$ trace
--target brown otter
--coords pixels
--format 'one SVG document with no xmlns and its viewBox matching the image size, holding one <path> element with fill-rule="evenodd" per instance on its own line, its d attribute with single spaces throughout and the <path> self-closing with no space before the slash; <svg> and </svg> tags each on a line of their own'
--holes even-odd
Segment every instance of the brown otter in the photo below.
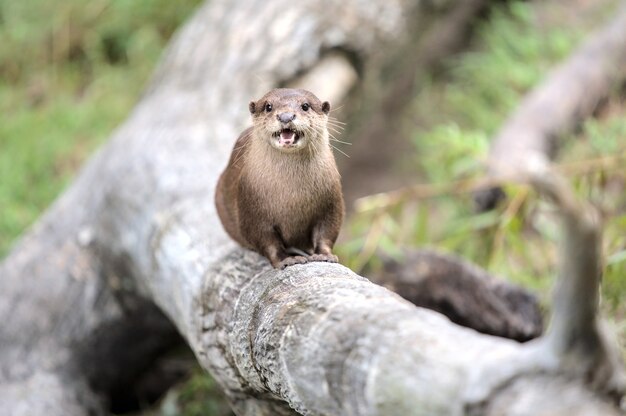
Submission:
<svg viewBox="0 0 626 416">
<path fill-rule="evenodd" d="M 249 109 L 253 119 L 253 127 L 246 129 L 236 141 L 228 165 L 218 181 L 215 198 L 218 214 L 227 233 L 238 243 L 267 257 L 275 268 L 284 268 L 291 265 L 313 261 L 337 262 L 337 257 L 331 253 L 344 216 L 344 205 L 339 174 L 330 145 L 327 126 L 330 103 L 321 101 L 311 92 L 300 89 L 274 89 L 257 101 L 250 102 Z"/>
</svg>

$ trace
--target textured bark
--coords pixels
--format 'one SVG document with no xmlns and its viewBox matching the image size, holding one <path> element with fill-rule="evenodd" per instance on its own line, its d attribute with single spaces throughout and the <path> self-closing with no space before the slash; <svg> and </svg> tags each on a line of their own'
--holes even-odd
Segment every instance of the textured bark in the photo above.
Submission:
<svg viewBox="0 0 626 416">
<path fill-rule="evenodd" d="M 477 266 L 452 255 L 429 250 L 406 249 L 403 254 L 401 260 L 386 259 L 382 271 L 371 278 L 373 282 L 380 284 L 397 293 L 415 305 L 438 311 L 456 323 L 483 333 L 524 341 L 538 337 L 542 331 L 542 317 L 537 298 L 527 291 L 504 280 L 496 278 Z"/>
<path fill-rule="evenodd" d="M 553 71 L 547 79 L 526 96 L 518 108 L 504 124 L 492 142 L 488 163 L 488 169 L 490 173 L 497 176 L 502 170 L 507 170 L 512 165 L 519 165 L 530 159 L 549 160 L 555 155 L 558 144 L 558 139 L 575 131 L 585 119 L 593 115 L 599 104 L 606 100 L 612 92 L 626 81 L 626 7 L 622 7 L 610 24 L 591 35 L 590 39 L 574 52 L 571 57 Z M 479 209 L 492 209 L 504 195 L 500 188 L 489 188 L 476 193 L 475 198 Z"/>
<path fill-rule="evenodd" d="M 234 246 L 218 222 L 212 198 L 217 177 L 225 165 L 234 140 L 246 124 L 246 102 L 314 67 L 326 50 L 347 50 L 367 60 L 386 43 L 397 41 L 414 15 L 431 11 L 429 2 L 393 1 L 304 2 L 298 5 L 281 1 L 210 2 L 182 29 L 161 65 L 147 94 L 105 147 L 89 162 L 76 181 L 1 264 L 0 316 L 9 317 L 0 328 L 0 408 L 7 414 L 79 415 L 104 413 L 102 398 L 126 369 L 133 373 L 169 342 L 176 342 L 172 326 L 151 304 L 158 306 L 187 341 L 202 365 L 220 382 L 238 415 L 434 415 L 455 415 L 490 405 L 513 379 L 533 384 L 532 396 L 555 405 L 555 414 L 564 414 L 560 396 L 542 394 L 541 384 L 561 374 L 561 391 L 586 391 L 598 400 L 597 410 L 606 408 L 607 389 L 619 396 L 614 379 L 595 377 L 594 394 L 583 381 L 594 372 L 589 363 L 605 363 L 604 343 L 588 344 L 595 361 L 564 360 L 554 351 L 555 336 L 530 345 L 482 335 L 453 324 L 436 312 L 421 309 L 339 265 L 311 264 L 275 271 L 261 256 Z M 598 243 L 568 223 L 581 248 Z M 547 357 L 551 365 L 540 378 L 536 372 L 538 358 Z M 524 401 L 524 392 L 512 392 L 511 397 Z M 605 375 L 620 376 L 616 366 Z M 347 91 L 347 85 L 336 85 L 338 91 Z"/>
</svg>

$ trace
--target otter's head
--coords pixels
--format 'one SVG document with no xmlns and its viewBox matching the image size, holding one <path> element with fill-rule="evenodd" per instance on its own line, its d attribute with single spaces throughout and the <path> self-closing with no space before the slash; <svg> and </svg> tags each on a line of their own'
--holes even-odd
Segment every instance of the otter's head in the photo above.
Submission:
<svg viewBox="0 0 626 416">
<path fill-rule="evenodd" d="M 258 139 L 265 140 L 274 148 L 282 152 L 293 153 L 306 150 L 314 151 L 322 146 L 328 146 L 327 123 L 330 106 L 329 102 L 322 102 L 311 92 L 301 89 L 290 89 L 283 88 L 270 91 L 257 101 L 250 102 L 249 109 L 253 118 L 255 134 Z"/>
</svg>

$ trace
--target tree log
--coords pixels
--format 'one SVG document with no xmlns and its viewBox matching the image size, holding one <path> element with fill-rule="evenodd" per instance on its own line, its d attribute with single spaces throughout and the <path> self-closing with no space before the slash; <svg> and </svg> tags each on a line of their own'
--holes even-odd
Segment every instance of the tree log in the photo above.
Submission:
<svg viewBox="0 0 626 416">
<path fill-rule="evenodd" d="M 612 400 L 621 396 L 620 367 L 612 364 L 604 338 L 596 336 L 581 349 L 578 341 L 597 328 L 588 319 L 593 307 L 575 315 L 583 324 L 557 325 L 553 335 L 528 344 L 482 335 L 454 324 L 436 312 L 418 308 L 393 293 L 362 278 L 341 265 L 310 264 L 274 271 L 263 257 L 235 246 L 220 226 L 213 203 L 214 186 L 239 131 L 244 127 L 247 101 L 313 67 L 327 49 L 346 49 L 367 57 L 402 33 L 412 15 L 430 10 L 430 2 L 416 3 L 407 1 L 290 3 L 280 0 L 273 2 L 208 2 L 179 33 L 143 99 L 105 147 L 93 157 L 70 188 L 17 245 L 1 265 L 0 316 L 8 317 L 0 328 L 0 408 L 9 415 L 33 414 L 72 415 L 104 413 L 106 392 L 128 369 L 133 371 L 175 337 L 172 326 L 152 305 L 153 301 L 188 342 L 200 362 L 221 384 L 237 415 L 459 415 L 491 408 L 501 409 L 510 400 L 539 405 L 549 404 L 555 415 L 585 405 L 609 415 L 618 413 Z M 576 209 L 566 224 L 577 244 L 564 253 L 569 270 L 589 271 L 575 250 L 597 246 L 597 242 L 580 228 Z M 565 297 L 597 292 L 597 279 L 590 282 L 562 292 Z M 543 387 L 557 382 L 562 397 Z M 516 388 L 521 382 L 533 387 L 530 394 Z M 567 315 L 554 321 L 567 323 Z M 565 287 L 570 276 L 562 276 Z"/>
<path fill-rule="evenodd" d="M 543 328 L 541 312 L 536 297 L 525 290 L 502 279 L 498 279 L 479 267 L 455 256 L 427 249 L 405 249 L 401 259 L 385 259 L 382 271 L 373 275 L 371 279 L 374 283 L 380 284 L 400 295 L 415 305 L 438 311 L 457 324 L 474 329 L 480 332 L 522 341 L 526 341 L 540 336 Z"/>
</svg>

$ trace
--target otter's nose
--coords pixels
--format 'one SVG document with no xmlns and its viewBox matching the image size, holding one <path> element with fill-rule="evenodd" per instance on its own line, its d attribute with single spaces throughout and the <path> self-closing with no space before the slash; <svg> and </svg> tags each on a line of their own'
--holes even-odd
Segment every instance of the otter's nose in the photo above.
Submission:
<svg viewBox="0 0 626 416">
<path fill-rule="evenodd" d="M 282 123 L 288 123 L 295 119 L 296 116 L 295 113 L 291 112 L 285 112 L 277 115 L 278 120 Z"/>
</svg>

